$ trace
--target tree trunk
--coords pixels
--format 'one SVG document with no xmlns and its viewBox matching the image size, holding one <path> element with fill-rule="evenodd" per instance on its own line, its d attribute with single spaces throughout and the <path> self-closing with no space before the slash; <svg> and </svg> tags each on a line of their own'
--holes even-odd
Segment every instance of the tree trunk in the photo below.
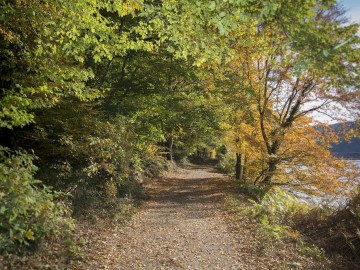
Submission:
<svg viewBox="0 0 360 270">
<path fill-rule="evenodd" d="M 173 155 L 173 149 L 174 139 L 172 135 L 168 141 L 169 154 L 168 155 L 168 160 L 172 161 L 174 160 Z"/>
<path fill-rule="evenodd" d="M 265 176 L 262 184 L 271 185 L 271 182 L 277 168 L 278 162 L 279 161 L 269 161 L 268 164 L 268 168 Z"/>
<path fill-rule="evenodd" d="M 236 164 L 235 169 L 236 175 L 236 179 L 242 181 L 243 179 L 242 156 L 240 152 L 237 152 L 236 155 Z"/>
<path fill-rule="evenodd" d="M 243 171 L 242 176 L 243 174 L 242 178 L 243 178 L 242 180 L 245 184 L 247 176 L 247 156 L 245 153 L 244 158 Z"/>
</svg>

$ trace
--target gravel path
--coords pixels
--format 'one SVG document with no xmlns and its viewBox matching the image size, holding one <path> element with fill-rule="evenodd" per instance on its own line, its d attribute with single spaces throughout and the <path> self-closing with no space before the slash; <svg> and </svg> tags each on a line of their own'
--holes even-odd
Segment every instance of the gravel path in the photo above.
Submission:
<svg viewBox="0 0 360 270">
<path fill-rule="evenodd" d="M 271 269 L 314 269 L 309 267 L 289 266 L 287 262 L 292 262 L 293 251 L 286 246 L 280 249 L 271 249 L 269 253 L 266 247 L 269 239 L 265 242 L 254 230 L 255 224 L 245 217 L 235 221 L 231 221 L 231 217 L 224 208 L 224 198 L 229 195 L 236 194 L 236 184 L 228 177 L 218 173 L 208 166 L 193 165 L 186 169 L 180 169 L 158 180 L 154 181 L 146 187 L 149 192 L 150 198 L 125 226 L 119 229 L 104 228 L 99 233 L 100 239 L 96 244 L 96 255 L 89 254 L 86 269 L 148 270 L 175 269 L 205 269 L 221 269 L 225 270 L 232 269 L 250 270 Z"/>
<path fill-rule="evenodd" d="M 223 197 L 234 190 L 233 185 L 229 178 L 217 173 L 207 166 L 197 166 L 193 165 L 187 169 L 180 169 L 153 183 L 148 187 L 150 198 L 141 209 L 131 220 L 127 225 L 116 232 L 103 241 L 107 255 L 107 261 L 102 260 L 102 266 L 99 262 L 89 267 L 95 269 L 101 268 L 106 265 L 107 269 L 195 269 L 250 269 L 243 264 L 239 251 L 240 243 L 232 234 L 225 220 L 223 206 Z"/>
<path fill-rule="evenodd" d="M 122 229 L 120 237 L 125 241 L 119 247 L 119 259 L 114 268 L 119 269 L 245 269 L 239 256 L 239 244 L 230 232 L 223 216 L 224 212 L 222 208 L 224 194 L 228 194 L 232 189 L 231 181 L 207 167 L 195 166 L 185 170 L 180 170 L 175 174 L 163 179 L 152 186 L 149 192 L 151 198 L 140 213 L 135 216 L 129 225 Z"/>
</svg>

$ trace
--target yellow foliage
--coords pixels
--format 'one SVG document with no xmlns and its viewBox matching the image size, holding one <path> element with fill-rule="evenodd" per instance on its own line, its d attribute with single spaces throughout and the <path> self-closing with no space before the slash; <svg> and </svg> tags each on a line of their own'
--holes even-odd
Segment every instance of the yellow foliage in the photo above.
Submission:
<svg viewBox="0 0 360 270">
<path fill-rule="evenodd" d="M 299 231 L 295 230 L 291 230 L 290 232 L 289 230 L 289 236 L 294 239 L 298 239 L 300 236 L 300 235 Z"/>
<path fill-rule="evenodd" d="M 120 16 L 125 16 L 131 14 L 133 15 L 131 16 L 135 16 L 136 11 L 142 10 L 141 9 L 141 7 L 142 1 L 131 0 L 127 0 L 125 1 L 119 1 L 121 2 L 117 9 L 117 11 Z"/>
<path fill-rule="evenodd" d="M 149 144 L 145 147 L 144 156 L 147 160 L 148 159 L 156 158 L 160 156 L 165 154 L 166 153 L 166 149 L 158 145 L 154 144 Z"/>
<path fill-rule="evenodd" d="M 105 183 L 105 194 L 109 197 L 116 197 L 117 193 L 117 188 L 115 182 L 111 179 Z"/>
</svg>

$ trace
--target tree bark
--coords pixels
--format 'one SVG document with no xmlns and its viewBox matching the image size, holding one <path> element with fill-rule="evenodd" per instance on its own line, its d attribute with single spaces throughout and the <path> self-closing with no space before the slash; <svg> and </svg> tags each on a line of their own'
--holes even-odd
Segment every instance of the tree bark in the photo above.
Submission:
<svg viewBox="0 0 360 270">
<path fill-rule="evenodd" d="M 267 185 L 271 185 L 272 179 L 276 171 L 278 163 L 278 161 L 269 161 L 267 171 L 263 181 L 263 184 Z"/>
<path fill-rule="evenodd" d="M 247 156 L 248 155 L 244 154 L 244 158 L 243 161 L 244 159 L 243 167 L 242 180 L 245 184 L 247 177 Z"/>
<path fill-rule="evenodd" d="M 174 140 L 173 136 L 171 136 L 168 142 L 169 146 L 169 160 L 172 161 L 174 160 L 173 153 L 173 148 Z"/>
<path fill-rule="evenodd" d="M 236 164 L 235 169 L 236 175 L 236 179 L 242 181 L 243 179 L 243 171 L 242 160 L 242 156 L 240 152 L 237 152 L 236 155 Z"/>
</svg>

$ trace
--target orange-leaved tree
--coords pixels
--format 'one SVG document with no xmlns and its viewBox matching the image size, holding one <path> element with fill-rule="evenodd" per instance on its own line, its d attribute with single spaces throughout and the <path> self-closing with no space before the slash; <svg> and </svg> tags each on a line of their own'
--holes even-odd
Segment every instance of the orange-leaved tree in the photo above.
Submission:
<svg viewBox="0 0 360 270">
<path fill-rule="evenodd" d="M 237 54 L 228 65 L 227 76 L 233 80 L 237 80 L 238 92 L 246 92 L 248 101 L 244 106 L 256 106 L 253 125 L 261 136 L 261 146 L 259 150 L 263 152 L 262 168 L 258 168 L 258 176 L 253 179 L 255 184 L 262 184 L 268 187 L 278 184 L 298 184 L 302 181 L 320 184 L 329 188 L 342 184 L 341 179 L 354 177 L 356 173 L 351 174 L 347 163 L 332 157 L 329 150 L 330 143 L 337 140 L 336 134 L 315 126 L 311 120 L 311 113 L 316 111 L 330 115 L 333 105 L 340 106 L 350 112 L 355 112 L 359 107 L 359 93 L 356 89 L 359 84 L 359 72 L 357 68 L 359 56 L 359 50 L 357 46 L 359 39 L 356 35 L 357 25 L 343 26 L 340 9 L 335 6 L 321 7 L 315 6 L 313 16 L 304 21 L 300 27 L 287 29 L 277 23 L 255 21 L 248 25 L 248 32 L 238 33 L 238 40 L 232 45 Z M 240 118 L 241 123 L 248 123 L 247 118 Z M 289 178 L 290 173 L 295 174 Z"/>
</svg>

